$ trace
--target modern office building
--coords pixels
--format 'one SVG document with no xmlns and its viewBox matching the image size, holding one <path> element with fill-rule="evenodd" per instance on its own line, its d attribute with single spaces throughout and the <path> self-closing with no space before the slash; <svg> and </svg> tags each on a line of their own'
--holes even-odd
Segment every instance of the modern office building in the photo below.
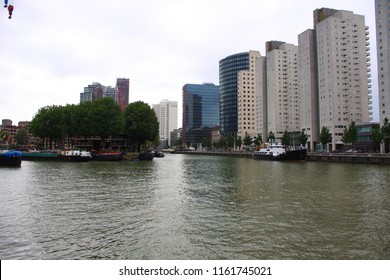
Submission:
<svg viewBox="0 0 390 280">
<path fill-rule="evenodd" d="M 178 101 L 172 101 L 165 99 L 158 104 L 151 105 L 156 114 L 159 124 L 160 146 L 163 148 L 171 146 L 171 136 L 170 132 L 171 132 L 178 128 Z"/>
<path fill-rule="evenodd" d="M 314 29 L 310 29 L 298 35 L 298 75 L 300 99 L 300 124 L 301 128 L 308 137 L 308 140 L 306 144 L 309 151 L 313 151 L 320 142 L 319 135 L 320 137 L 319 116 L 318 83 L 316 42 Z"/>
<path fill-rule="evenodd" d="M 383 123 L 384 119 L 387 118 L 390 120 L 390 0 L 375 0 L 376 16 L 377 57 L 378 73 L 379 106 L 379 112 L 380 122 Z"/>
<path fill-rule="evenodd" d="M 356 125 L 357 131 L 357 137 L 355 147 L 355 149 L 364 152 L 380 152 L 380 144 L 375 142 L 374 139 L 374 133 L 375 129 L 379 129 L 381 124 L 372 122 L 368 123 Z"/>
<path fill-rule="evenodd" d="M 238 93 L 238 73 L 243 70 L 249 70 L 250 64 L 250 52 L 244 52 L 229 56 L 219 61 L 219 91 L 220 95 L 219 97 L 220 103 L 219 120 L 221 136 L 236 136 L 238 131 L 238 105 L 237 101 Z"/>
<path fill-rule="evenodd" d="M 205 83 L 201 84 L 188 84 L 184 85 L 182 90 L 183 98 L 183 124 L 182 139 L 183 145 L 191 146 L 195 148 L 199 147 L 202 142 L 208 141 L 211 143 L 212 130 L 211 129 L 219 124 L 220 108 L 219 86 L 209 83 Z"/>
<path fill-rule="evenodd" d="M 283 42 L 275 41 L 271 41 L 266 43 L 267 99 L 268 125 L 268 132 L 273 132 L 278 140 L 282 138 L 285 131 L 292 132 L 300 131 L 300 111 L 301 107 L 298 88 L 298 47 L 294 45 Z"/>
<path fill-rule="evenodd" d="M 257 120 L 257 103 L 258 105 L 257 96 L 256 67 L 256 61 L 261 58 L 260 51 L 249 51 L 249 70 L 242 70 L 237 73 L 237 136 L 239 136 L 243 139 L 247 134 L 251 137 L 255 137 L 258 133 Z"/>
<path fill-rule="evenodd" d="M 175 147 L 179 146 L 179 148 L 182 144 L 182 140 L 181 142 L 182 136 L 182 128 L 177 128 L 179 129 L 174 129 L 174 130 L 170 132 L 170 139 L 171 147 Z"/>
<path fill-rule="evenodd" d="M 332 142 L 328 149 L 336 150 L 344 144 L 342 140 L 344 129 L 354 121 L 358 124 L 368 122 L 372 120 L 370 67 L 368 27 L 365 26 L 365 17 L 348 11 L 323 8 L 313 11 L 314 25 L 314 30 L 308 30 L 299 35 L 299 61 L 301 100 L 308 107 L 302 107 L 301 126 L 311 137 L 310 142 L 312 146 L 319 140 L 319 130 L 323 127 L 327 127 L 332 135 Z M 315 114 L 316 106 L 316 98 L 318 98 L 318 128 Z"/>
</svg>

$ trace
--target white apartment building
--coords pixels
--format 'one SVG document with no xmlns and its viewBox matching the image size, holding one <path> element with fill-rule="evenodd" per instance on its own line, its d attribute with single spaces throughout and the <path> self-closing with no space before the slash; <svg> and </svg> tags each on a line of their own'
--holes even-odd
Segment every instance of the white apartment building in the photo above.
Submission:
<svg viewBox="0 0 390 280">
<path fill-rule="evenodd" d="M 364 16 L 357 15 L 350 11 L 323 9 L 314 10 L 314 17 L 317 51 L 317 57 L 319 100 L 319 120 L 320 127 L 326 126 L 332 134 L 332 147 L 329 149 L 337 149 L 336 144 L 342 144 L 342 138 L 344 130 L 354 120 L 357 124 L 371 121 L 371 98 L 369 74 L 369 44 L 368 29 L 365 25 Z"/>
<path fill-rule="evenodd" d="M 262 137 L 263 141 L 267 141 L 268 127 L 268 119 L 267 96 L 267 79 L 266 57 L 261 57 L 256 60 L 255 74 L 256 78 L 256 98 L 257 102 L 256 106 L 257 114 L 257 121 L 256 125 L 257 127 L 257 131 Z"/>
<path fill-rule="evenodd" d="M 378 79 L 379 101 L 379 110 L 380 122 L 383 123 L 384 119 L 387 118 L 390 120 L 390 0 L 375 0 L 376 16 L 377 49 Z"/>
<path fill-rule="evenodd" d="M 237 77 L 237 125 L 238 129 L 237 136 L 241 136 L 242 140 L 246 135 L 248 135 L 253 138 L 259 133 L 257 125 L 257 112 L 256 77 L 256 62 L 261 56 L 259 51 L 255 51 L 251 50 L 249 53 L 249 70 L 242 70 L 238 72 Z"/>
<path fill-rule="evenodd" d="M 171 137 L 170 132 L 178 128 L 178 101 L 172 101 L 165 99 L 158 104 L 153 104 L 152 107 L 156 114 L 159 124 L 160 143 L 161 147 L 166 147 L 171 145 Z"/>
<path fill-rule="evenodd" d="M 266 55 L 267 103 L 268 113 L 267 120 L 268 132 L 273 132 L 277 139 L 281 139 L 285 131 L 291 132 L 300 130 L 300 103 L 298 87 L 298 47 L 294 45 L 283 42 L 275 41 L 266 42 Z"/>
<path fill-rule="evenodd" d="M 299 81 L 300 103 L 300 122 L 301 128 L 308 136 L 308 141 L 306 145 L 309 151 L 313 151 L 320 142 L 319 136 L 320 134 L 319 121 L 317 72 L 317 59 L 315 39 L 315 30 L 310 29 L 298 35 L 298 59 Z"/>
</svg>

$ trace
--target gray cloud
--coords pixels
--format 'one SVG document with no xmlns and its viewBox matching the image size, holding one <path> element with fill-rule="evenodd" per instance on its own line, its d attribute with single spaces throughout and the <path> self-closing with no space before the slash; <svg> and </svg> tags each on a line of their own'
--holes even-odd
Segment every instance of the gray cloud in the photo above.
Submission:
<svg viewBox="0 0 390 280">
<path fill-rule="evenodd" d="M 41 106 L 56 104 L 78 103 L 80 93 L 86 85 L 96 81 L 106 85 L 114 85 L 117 77 L 130 77 L 130 101 L 142 100 L 150 104 L 157 103 L 162 99 L 169 99 L 181 102 L 181 87 L 187 83 L 218 82 L 218 61 L 231 54 L 251 50 L 259 50 L 264 55 L 264 43 L 269 40 L 280 40 L 297 44 L 297 35 L 312 26 L 312 11 L 323 6 L 353 11 L 366 16 L 366 22 L 370 27 L 373 87 L 375 93 L 376 68 L 375 51 L 374 1 L 360 0 L 300 0 L 286 1 L 244 0 L 240 1 L 204 0 L 162 0 L 138 1 L 133 0 L 91 1 L 85 0 L 73 1 L 57 0 L 53 1 L 16 1 L 13 19 L 9 20 L 5 9 L 0 9 L 0 89 L 2 100 L 0 104 L 0 118 L 11 118 L 14 122 L 31 119 Z"/>
</svg>

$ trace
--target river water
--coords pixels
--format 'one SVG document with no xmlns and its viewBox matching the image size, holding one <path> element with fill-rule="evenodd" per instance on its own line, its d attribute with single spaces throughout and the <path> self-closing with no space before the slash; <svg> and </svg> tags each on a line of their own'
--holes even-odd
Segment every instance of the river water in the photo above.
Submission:
<svg viewBox="0 0 390 280">
<path fill-rule="evenodd" d="M 305 163 L 257 161 L 252 159 L 211 156 L 167 154 L 165 158 L 157 158 L 150 162 L 95 162 L 81 163 L 59 162 L 23 162 L 21 168 L 0 168 L 0 259 L 229 259 L 390 259 L 390 166 L 310 162 Z"/>
</svg>

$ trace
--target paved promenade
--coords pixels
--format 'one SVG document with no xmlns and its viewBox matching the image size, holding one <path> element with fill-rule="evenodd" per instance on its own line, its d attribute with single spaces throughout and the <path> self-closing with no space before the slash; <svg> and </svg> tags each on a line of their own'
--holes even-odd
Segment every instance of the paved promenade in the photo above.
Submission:
<svg viewBox="0 0 390 280">
<path fill-rule="evenodd" d="M 350 153 L 333 153 L 328 154 L 308 153 L 306 159 L 308 161 L 330 162 L 347 163 L 354 163 L 371 164 L 390 165 L 390 154 L 384 154 Z M 190 151 L 182 150 L 180 151 L 175 151 L 174 153 L 186 154 L 203 155 L 220 156 L 239 157 L 252 158 L 252 151 L 228 151 L 224 152 L 214 151 Z"/>
</svg>

